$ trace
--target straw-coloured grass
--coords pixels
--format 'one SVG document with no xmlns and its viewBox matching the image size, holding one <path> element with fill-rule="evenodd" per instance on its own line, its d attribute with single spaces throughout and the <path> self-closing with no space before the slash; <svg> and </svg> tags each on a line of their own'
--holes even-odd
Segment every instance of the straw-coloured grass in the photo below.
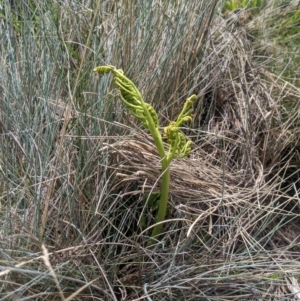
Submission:
<svg viewBox="0 0 300 301">
<path fill-rule="evenodd" d="M 0 215 L 3 225 L 0 230 L 0 300 L 158 300 L 299 300 L 300 251 L 299 238 L 299 89 L 294 81 L 288 81 L 268 68 L 270 62 L 255 56 L 260 50 L 254 48 L 252 32 L 255 16 L 235 12 L 226 19 L 218 11 L 217 1 L 141 1 L 107 1 L 100 4 L 73 2 L 62 9 L 59 3 L 37 5 L 33 0 L 30 6 L 23 6 L 19 18 L 33 21 L 18 23 L 6 5 L 3 25 L 9 35 L 1 35 L 0 126 Z M 161 239 L 151 246 L 147 245 L 156 213 L 156 207 L 149 203 L 152 194 L 160 192 L 161 166 L 152 138 L 124 109 L 107 76 L 97 79 L 92 73 L 93 67 L 109 64 L 122 68 L 142 92 L 144 99 L 158 111 L 161 125 L 166 125 L 177 116 L 187 95 L 197 94 L 193 122 L 181 130 L 194 142 L 189 157 L 172 161 L 168 210 Z M 250 19 L 239 22 L 241 16 Z"/>
<path fill-rule="evenodd" d="M 261 275 L 261 265 L 267 275 L 263 278 L 267 284 L 269 276 L 277 278 L 287 275 L 278 266 L 288 264 L 294 257 L 290 250 L 298 250 L 299 238 L 294 224 L 299 211 L 296 198 L 297 190 L 293 181 L 283 183 L 282 176 L 290 170 L 292 161 L 296 159 L 293 155 L 298 139 L 298 131 L 295 125 L 298 119 L 297 110 L 291 111 L 288 120 L 282 110 L 282 102 L 278 95 L 286 82 L 271 83 L 262 78 L 268 73 L 251 60 L 253 54 L 244 32 L 235 27 L 230 31 L 222 32 L 212 47 L 214 67 L 211 76 L 209 89 L 202 89 L 198 94 L 201 100 L 193 125 L 197 124 L 197 129 L 187 129 L 194 141 L 194 149 L 189 158 L 175 160 L 171 166 L 171 178 L 169 219 L 165 222 L 165 243 L 180 250 L 190 249 L 193 255 L 188 252 L 173 261 L 169 257 L 165 257 L 164 262 L 172 261 L 174 270 L 168 271 L 169 278 L 163 272 L 157 281 L 162 294 L 164 278 L 167 282 L 169 289 L 176 291 L 178 285 L 182 290 L 194 287 L 196 295 L 200 293 L 199 285 L 203 294 L 213 291 L 218 301 L 223 291 L 228 291 L 228 279 L 224 277 L 224 288 L 222 288 L 222 273 L 231 274 L 234 282 L 238 279 L 246 283 Z M 110 144 L 101 149 L 110 153 L 114 175 L 110 184 L 115 189 L 138 186 L 138 190 L 131 190 L 133 195 L 159 191 L 160 168 L 159 159 L 152 141 L 146 134 L 139 131 L 129 137 Z M 218 288 L 213 289 L 202 282 L 209 256 L 210 265 L 216 264 L 216 271 L 207 271 L 208 284 L 210 277 L 218 277 Z M 250 274 L 240 267 L 233 268 L 229 265 L 233 257 L 235 261 L 250 260 L 252 266 Z M 190 254 L 194 260 L 188 272 L 179 268 L 184 258 Z M 283 235 L 281 227 L 293 228 L 291 237 L 282 242 Z M 285 247 L 279 254 L 273 252 L 279 239 Z M 270 292 L 276 288 L 271 288 L 267 293 L 254 290 L 253 294 L 260 294 L 266 301 Z M 132 204 L 131 210 L 138 212 L 138 205 Z M 297 93 L 298 88 L 290 86 L 290 92 Z M 284 278 L 282 285 L 292 280 Z M 290 288 L 286 290 L 292 294 L 294 289 Z M 127 190 L 121 197 L 129 195 Z M 256 260 L 263 261 L 256 266 Z M 157 287 L 153 285 L 153 295 Z M 243 289 L 239 288 L 241 296 Z M 143 206 L 141 199 L 139 206 Z"/>
</svg>

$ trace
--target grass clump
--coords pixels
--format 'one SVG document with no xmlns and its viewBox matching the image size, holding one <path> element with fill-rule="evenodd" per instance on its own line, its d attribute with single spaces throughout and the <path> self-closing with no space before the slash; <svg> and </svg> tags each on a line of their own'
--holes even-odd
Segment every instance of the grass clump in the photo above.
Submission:
<svg viewBox="0 0 300 301">
<path fill-rule="evenodd" d="M 49 1 L 12 4 L 8 1 L 1 2 L 0 53 L 0 213 L 2 225 L 0 232 L 0 295 L 2 300 L 171 300 L 175 298 L 190 300 L 279 300 L 299 298 L 299 140 L 299 84 L 297 80 L 298 64 L 296 50 L 288 66 L 286 59 L 290 49 L 276 38 L 281 32 L 276 24 L 287 24 L 280 5 L 274 7 L 274 1 L 267 1 L 260 11 L 252 9 L 251 3 L 232 14 L 222 14 L 224 1 L 181 1 L 97 1 L 65 2 Z M 165 128 L 180 115 L 186 99 L 194 94 L 198 97 L 193 104 L 193 119 L 188 128 L 179 122 L 176 126 L 193 144 L 190 155 L 180 159 L 180 152 L 169 161 L 170 178 L 164 227 L 159 239 L 149 246 L 148 228 L 155 224 L 158 211 L 154 204 L 162 188 L 162 159 L 142 113 L 136 112 L 138 118 L 127 113 L 122 104 L 128 95 L 115 93 L 112 77 L 97 78 L 91 74 L 91 65 L 119 66 L 132 81 L 151 108 L 156 108 L 155 124 Z M 297 6 L 292 3 L 282 8 L 293 13 Z M 163 150 L 176 146 L 163 139 Z M 166 156 L 177 152 L 171 148 Z M 295 32 L 288 32 L 293 38 L 297 36 Z"/>
</svg>

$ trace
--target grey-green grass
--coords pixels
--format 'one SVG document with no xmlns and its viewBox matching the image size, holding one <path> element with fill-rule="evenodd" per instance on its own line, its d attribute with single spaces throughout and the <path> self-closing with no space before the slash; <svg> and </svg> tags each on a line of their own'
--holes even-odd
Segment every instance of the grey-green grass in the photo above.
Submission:
<svg viewBox="0 0 300 301">
<path fill-rule="evenodd" d="M 254 300 L 294 299 L 300 276 L 298 183 L 299 179 L 299 60 L 295 33 L 289 30 L 288 16 L 296 10 L 298 1 L 268 1 L 266 8 L 257 11 L 249 24 L 241 29 L 221 14 L 220 0 L 215 8 L 216 1 L 76 1 L 9 1 L 1 1 L 0 31 L 0 156 L 1 160 L 0 181 L 1 228 L 0 233 L 0 298 L 6 300 L 61 300 L 54 281 L 42 260 L 42 243 L 47 247 L 51 264 L 66 298 L 91 281 L 97 280 L 76 296 L 73 300 L 118 300 L 120 291 L 129 300 L 145 299 L 160 300 Z M 154 143 L 131 118 L 129 123 L 123 105 L 116 101 L 110 78 L 106 76 L 101 79 L 91 75 L 91 66 L 116 65 L 138 86 L 143 96 L 159 113 L 160 124 L 165 126 L 179 114 L 185 99 L 194 92 L 199 97 L 195 107 L 195 117 L 188 133 L 195 143 L 190 157 L 174 161 L 171 166 L 172 179 L 169 196 L 169 215 L 173 218 L 166 223 L 162 239 L 150 248 L 146 247 L 149 236 L 140 235 L 139 218 L 136 214 L 144 209 L 144 193 L 156 191 L 160 168 Z M 42 242 L 39 231 L 45 196 L 53 175 L 57 179 L 50 196 L 48 217 Z M 259 95 L 265 95 L 263 106 L 252 112 L 245 101 L 256 104 Z M 63 139 L 61 135 L 61 125 L 67 117 L 69 124 Z M 249 43 L 255 52 L 247 57 L 243 47 Z M 99 2 L 101 7 L 93 27 L 93 18 Z M 58 143 L 64 143 L 61 157 L 57 152 Z M 244 132 L 235 131 L 234 125 L 247 127 Z M 198 217 L 188 239 L 185 234 Z M 70 115 L 66 115 L 65 106 L 70 103 Z M 284 39 L 278 39 L 284 26 Z M 289 38 L 289 45 L 279 43 Z M 55 173 L 54 163 L 57 159 L 59 163 Z M 139 161 L 144 155 L 148 162 Z M 114 146 L 100 151 L 108 144 Z M 246 76 L 251 83 L 243 83 Z M 83 49 L 88 52 L 83 60 Z M 252 88 L 259 87 L 260 94 Z"/>
</svg>

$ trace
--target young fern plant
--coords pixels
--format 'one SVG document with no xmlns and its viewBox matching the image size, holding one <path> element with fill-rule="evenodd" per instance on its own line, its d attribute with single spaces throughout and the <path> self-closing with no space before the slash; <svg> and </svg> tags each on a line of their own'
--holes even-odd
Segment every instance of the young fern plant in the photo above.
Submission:
<svg viewBox="0 0 300 301">
<path fill-rule="evenodd" d="M 196 100 L 196 95 L 193 95 L 187 99 L 176 121 L 171 121 L 169 125 L 164 128 L 163 137 L 160 132 L 159 127 L 158 117 L 156 112 L 152 106 L 144 101 L 141 94 L 133 82 L 124 75 L 122 70 L 116 68 L 110 65 L 97 67 L 92 71 L 101 74 L 112 73 L 114 77 L 114 83 L 119 91 L 122 100 L 126 107 L 132 115 L 134 115 L 152 135 L 153 139 L 161 160 L 161 170 L 162 174 L 161 185 L 160 198 L 158 206 L 158 212 L 156 218 L 156 223 L 152 231 L 151 237 L 155 238 L 161 233 L 162 223 L 165 219 L 167 209 L 170 181 L 170 171 L 169 167 L 173 158 L 182 158 L 188 155 L 191 150 L 192 141 L 188 140 L 180 130 L 180 126 L 184 123 L 192 120 L 192 111 L 193 105 Z M 169 148 L 166 153 L 163 142 L 163 138 L 166 138 L 169 144 Z"/>
</svg>

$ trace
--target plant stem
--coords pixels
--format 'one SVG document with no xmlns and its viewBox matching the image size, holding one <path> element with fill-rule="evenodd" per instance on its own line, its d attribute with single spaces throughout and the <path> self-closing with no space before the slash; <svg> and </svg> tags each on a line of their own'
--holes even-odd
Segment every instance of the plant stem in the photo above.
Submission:
<svg viewBox="0 0 300 301">
<path fill-rule="evenodd" d="M 162 174 L 161 189 L 161 193 L 158 212 L 156 218 L 156 224 L 153 229 L 152 232 L 151 237 L 154 238 L 158 235 L 160 234 L 163 224 L 160 222 L 164 221 L 167 209 L 168 199 L 169 193 L 170 177 L 170 173 L 169 164 L 165 161 L 167 161 L 165 157 L 162 162 Z M 149 244 L 152 244 L 153 240 L 150 240 Z"/>
<path fill-rule="evenodd" d="M 162 170 L 161 193 L 158 212 L 156 218 L 156 224 L 153 229 L 151 236 L 153 238 L 161 233 L 162 226 L 161 222 L 165 219 L 167 208 L 169 192 L 170 178 L 170 171 L 169 169 L 170 161 L 166 155 L 161 135 L 159 131 L 156 127 L 149 112 L 143 102 L 142 105 L 146 116 L 149 123 L 149 131 L 150 131 L 159 154 L 161 161 Z M 149 244 L 152 244 L 152 240 L 150 240 Z"/>
</svg>

